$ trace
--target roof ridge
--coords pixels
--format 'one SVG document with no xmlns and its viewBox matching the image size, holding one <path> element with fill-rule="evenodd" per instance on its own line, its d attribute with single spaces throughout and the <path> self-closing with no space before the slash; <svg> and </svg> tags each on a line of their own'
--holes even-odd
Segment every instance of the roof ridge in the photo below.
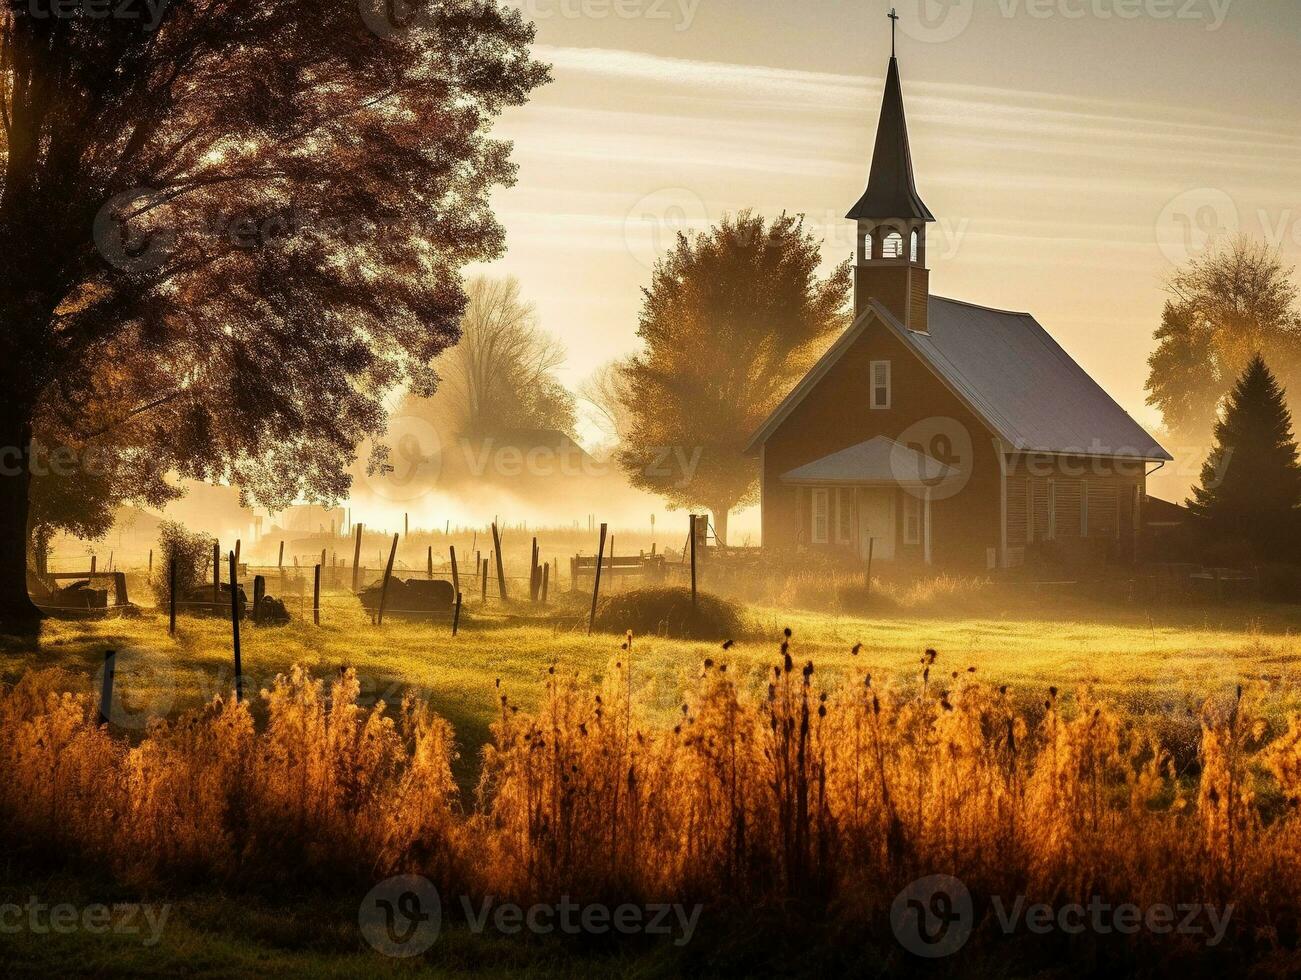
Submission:
<svg viewBox="0 0 1301 980">
<path fill-rule="evenodd" d="M 979 310 L 1013 316 L 1020 316 L 1035 319 L 1034 314 L 1024 311 L 1009 310 L 987 306 L 963 300 L 931 294 L 930 299 L 937 300 Z"/>
</svg>

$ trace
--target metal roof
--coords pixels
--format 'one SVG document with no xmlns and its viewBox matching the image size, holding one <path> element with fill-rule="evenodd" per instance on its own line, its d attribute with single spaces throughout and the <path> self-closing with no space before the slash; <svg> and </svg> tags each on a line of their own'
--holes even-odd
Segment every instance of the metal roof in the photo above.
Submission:
<svg viewBox="0 0 1301 980">
<path fill-rule="evenodd" d="M 934 217 L 916 190 L 897 59 L 892 56 L 889 65 L 868 185 L 864 195 L 847 215 L 849 219 L 886 219 L 891 218 L 935 221 Z"/>
<path fill-rule="evenodd" d="M 894 485 L 926 486 L 940 482 L 952 472 L 951 468 L 929 456 L 884 436 L 879 436 L 785 473 L 779 478 L 782 482 L 790 484 Z"/>
<path fill-rule="evenodd" d="M 1003 440 L 1008 451 L 1169 461 L 1173 458 L 1137 423 L 1063 350 L 1030 314 L 1001 311 L 932 296 L 929 301 L 927 334 L 908 330 L 881 304 L 874 300 L 779 406 L 753 437 L 748 448 L 752 451 L 769 438 L 871 323 L 880 322 L 893 331 L 969 409 Z"/>
</svg>

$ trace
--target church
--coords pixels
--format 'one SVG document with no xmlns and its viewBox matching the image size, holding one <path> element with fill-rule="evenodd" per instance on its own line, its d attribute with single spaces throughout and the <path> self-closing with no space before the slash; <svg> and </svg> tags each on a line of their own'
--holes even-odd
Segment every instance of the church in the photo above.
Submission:
<svg viewBox="0 0 1301 980">
<path fill-rule="evenodd" d="M 932 295 L 926 250 L 927 226 L 936 220 L 915 187 L 898 60 L 891 54 L 867 190 L 846 216 L 856 227 L 853 322 L 752 436 L 747 452 L 759 458 L 763 545 L 770 550 L 835 553 L 856 560 L 961 570 L 1009 568 L 1031 561 L 1077 564 L 1135 560 L 1148 476 L 1172 457 L 1099 386 L 1029 313 L 1008 312 Z"/>
</svg>

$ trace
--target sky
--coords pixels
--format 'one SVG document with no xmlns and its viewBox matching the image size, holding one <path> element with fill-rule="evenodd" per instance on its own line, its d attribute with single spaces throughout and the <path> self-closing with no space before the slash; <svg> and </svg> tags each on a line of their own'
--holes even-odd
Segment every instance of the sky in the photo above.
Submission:
<svg viewBox="0 0 1301 980">
<path fill-rule="evenodd" d="M 1277 245 L 1290 265 L 1301 261 L 1301 9 L 1295 0 L 897 0 L 899 56 L 918 188 L 938 220 L 928 239 L 933 293 L 999 308 L 1031 312 L 1132 415 L 1153 428 L 1161 419 L 1143 403 L 1146 368 L 1170 273 L 1215 236 L 1241 230 Z M 575 385 L 602 363 L 636 349 L 637 314 L 651 268 L 679 229 L 703 229 L 728 212 L 801 213 L 822 246 L 827 271 L 853 251 L 852 227 L 843 217 L 865 188 L 890 45 L 889 3 L 882 0 L 509 0 L 538 23 L 537 57 L 553 66 L 554 82 L 499 119 L 496 135 L 513 141 L 519 181 L 493 200 L 508 237 L 508 253 L 488 271 L 518 276 L 543 325 L 569 348 L 563 379 Z"/>
</svg>

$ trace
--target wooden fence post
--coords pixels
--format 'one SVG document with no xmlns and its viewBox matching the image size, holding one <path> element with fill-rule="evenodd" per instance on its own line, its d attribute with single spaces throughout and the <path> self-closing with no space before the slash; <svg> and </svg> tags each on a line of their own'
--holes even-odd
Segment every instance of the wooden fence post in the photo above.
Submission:
<svg viewBox="0 0 1301 980">
<path fill-rule="evenodd" d="M 480 565 L 481 575 L 481 602 L 486 604 L 487 598 L 488 579 L 489 571 L 489 563 L 487 559 L 483 559 Z"/>
<path fill-rule="evenodd" d="M 388 588 L 394 564 L 400 536 L 395 532 L 383 579 L 377 617 L 377 625 L 382 625 Z"/>
<path fill-rule="evenodd" d="M 500 599 L 504 602 L 508 600 L 508 596 L 501 547 L 501 539 L 496 522 L 494 520 L 492 527 L 495 551 L 495 556 Z"/>
<path fill-rule="evenodd" d="M 530 570 L 530 601 L 535 604 L 538 602 L 540 583 L 538 561 L 539 554 L 538 539 L 533 537 L 532 544 Z"/>
<path fill-rule="evenodd" d="M 231 602 L 232 630 L 235 677 L 235 689 L 237 704 L 243 701 L 243 684 L 240 637 L 239 604 L 237 561 L 237 554 L 234 550 L 229 555 Z"/>
<path fill-rule="evenodd" d="M 433 550 L 432 545 L 429 545 L 427 553 L 427 578 L 432 581 L 434 576 L 433 561 Z"/>
<path fill-rule="evenodd" d="M 352 590 L 355 594 L 359 589 L 360 558 L 361 554 L 362 536 L 364 524 L 358 523 L 355 529 L 355 540 L 354 559 L 352 581 Z"/>
<path fill-rule="evenodd" d="M 91 556 L 90 574 L 95 576 L 97 569 L 97 556 L 92 553 Z"/>
<path fill-rule="evenodd" d="M 265 594 L 266 589 L 264 576 L 256 575 L 254 581 L 253 620 L 256 625 L 261 625 L 261 609 Z"/>
<path fill-rule="evenodd" d="M 608 525 L 603 522 L 600 527 L 600 540 L 595 570 L 593 594 L 589 622 L 589 636 L 593 631 L 599 595 L 599 590 L 601 579 L 601 573 L 607 537 Z"/>
<path fill-rule="evenodd" d="M 449 546 L 450 557 L 453 585 L 455 593 L 459 597 L 461 593 L 458 565 L 454 546 Z M 432 570 L 432 560 L 431 562 L 431 572 Z"/>
<path fill-rule="evenodd" d="M 696 528 L 697 516 L 693 514 L 689 517 L 690 531 L 690 553 L 691 575 L 691 593 L 693 610 L 697 607 L 697 535 Z"/>
<path fill-rule="evenodd" d="M 866 591 L 869 598 L 871 597 L 872 589 L 872 572 L 875 537 L 869 537 L 869 551 L 867 563 L 866 582 Z"/>
<path fill-rule="evenodd" d="M 148 554 L 147 579 L 148 581 L 152 581 L 153 551 L 151 547 Z"/>
<path fill-rule="evenodd" d="M 541 595 L 541 602 L 544 606 L 547 602 L 548 598 L 550 571 L 551 565 L 548 561 L 543 567 L 542 572 Z"/>
<path fill-rule="evenodd" d="M 169 636 L 175 636 L 177 611 L 177 560 L 174 556 L 170 561 L 169 572 Z"/>
<path fill-rule="evenodd" d="M 278 569 L 283 569 L 284 559 L 284 553 L 285 543 L 283 539 L 279 543 Z"/>
<path fill-rule="evenodd" d="M 220 599 L 220 581 L 221 567 L 220 548 L 219 541 L 214 541 L 213 546 L 213 590 L 212 601 L 214 608 L 214 615 L 216 615 L 219 609 Z"/>
<path fill-rule="evenodd" d="M 458 591 L 456 595 L 452 628 L 452 637 L 457 636 L 459 629 L 459 621 L 461 613 L 463 599 L 462 594 Z"/>
<path fill-rule="evenodd" d="M 320 603 L 321 583 L 322 565 L 315 565 L 314 576 L 313 609 L 313 615 L 314 625 L 320 626 Z"/>
<path fill-rule="evenodd" d="M 101 723 L 106 726 L 110 723 L 116 660 L 116 651 L 108 649 L 105 653 L 100 704 L 100 713 Z"/>
</svg>

